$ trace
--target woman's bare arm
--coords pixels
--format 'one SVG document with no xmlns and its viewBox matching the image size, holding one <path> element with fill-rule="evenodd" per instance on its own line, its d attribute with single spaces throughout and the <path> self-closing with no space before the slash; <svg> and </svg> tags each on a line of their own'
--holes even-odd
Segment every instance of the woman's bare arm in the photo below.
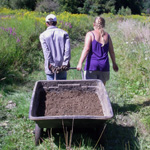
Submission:
<svg viewBox="0 0 150 150">
<path fill-rule="evenodd" d="M 115 54 L 112 42 L 111 38 L 109 36 L 109 52 L 113 65 L 114 72 L 115 70 L 117 73 L 118 69 L 119 69 L 117 63 L 116 65 Z"/>
<path fill-rule="evenodd" d="M 91 47 L 92 37 L 90 32 L 89 31 L 86 35 L 85 40 L 85 42 L 83 50 L 81 54 L 81 56 L 78 63 L 77 68 L 77 70 L 81 70 L 82 69 L 82 65 L 84 61 L 87 56 L 87 55 L 89 52 Z"/>
</svg>

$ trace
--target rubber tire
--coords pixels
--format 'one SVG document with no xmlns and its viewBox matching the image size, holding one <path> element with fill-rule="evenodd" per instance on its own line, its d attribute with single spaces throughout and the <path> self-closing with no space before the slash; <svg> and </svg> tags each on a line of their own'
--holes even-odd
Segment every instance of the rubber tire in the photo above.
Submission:
<svg viewBox="0 0 150 150">
<path fill-rule="evenodd" d="M 35 127 L 35 144 L 37 147 L 40 143 L 43 130 L 43 129 L 38 126 L 38 124 L 36 124 Z"/>
</svg>

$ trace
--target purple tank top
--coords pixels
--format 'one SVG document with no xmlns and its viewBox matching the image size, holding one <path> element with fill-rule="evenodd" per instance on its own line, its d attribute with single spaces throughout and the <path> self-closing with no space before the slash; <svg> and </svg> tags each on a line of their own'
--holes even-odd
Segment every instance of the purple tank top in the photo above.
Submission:
<svg viewBox="0 0 150 150">
<path fill-rule="evenodd" d="M 98 42 L 95 40 L 95 36 L 93 32 L 92 33 L 94 37 L 94 40 L 92 42 L 90 51 L 86 59 L 86 61 L 85 65 L 84 70 L 95 71 L 109 71 L 109 59 L 108 55 L 109 45 L 109 40 L 102 48 L 102 44 Z"/>
</svg>

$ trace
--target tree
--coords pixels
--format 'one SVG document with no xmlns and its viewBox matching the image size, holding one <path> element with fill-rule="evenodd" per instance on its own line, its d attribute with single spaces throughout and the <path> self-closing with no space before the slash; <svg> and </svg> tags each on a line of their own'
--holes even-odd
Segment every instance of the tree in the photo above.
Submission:
<svg viewBox="0 0 150 150">
<path fill-rule="evenodd" d="M 143 5 L 143 12 L 147 14 L 150 14 L 150 1 L 148 0 L 144 0 Z"/>
<path fill-rule="evenodd" d="M 107 13 L 111 12 L 111 13 L 115 14 L 116 12 L 115 8 L 116 0 L 108 0 L 105 5 L 105 12 Z"/>
<path fill-rule="evenodd" d="M 94 15 L 95 14 L 99 15 L 100 14 L 109 12 L 114 11 L 115 7 L 115 2 L 117 1 L 113 0 L 85 0 L 83 9 L 83 13 L 90 14 L 91 14 L 91 11 Z"/>
<path fill-rule="evenodd" d="M 10 7 L 9 4 L 10 0 L 0 0 L 0 7 Z"/>
<path fill-rule="evenodd" d="M 128 8 L 126 7 L 130 8 L 133 14 L 140 14 L 142 10 L 142 5 L 143 1 L 141 0 L 117 0 L 116 3 L 115 7 L 117 12 L 120 8 L 121 10 L 121 7 Z"/>
<path fill-rule="evenodd" d="M 41 0 L 39 1 L 38 1 L 36 5 L 36 9 L 34 10 L 38 11 L 43 12 L 48 12 L 55 11 L 55 12 L 59 11 L 59 5 L 57 0 Z"/>
<path fill-rule="evenodd" d="M 9 6 L 10 8 L 15 9 L 25 9 L 34 10 L 36 5 L 36 2 L 38 1 L 34 0 L 30 1 L 32 0 L 8 0 Z"/>
<path fill-rule="evenodd" d="M 79 9 L 77 9 L 83 7 L 84 0 L 58 0 L 59 3 L 62 11 L 67 11 L 73 13 L 79 13 Z"/>
</svg>

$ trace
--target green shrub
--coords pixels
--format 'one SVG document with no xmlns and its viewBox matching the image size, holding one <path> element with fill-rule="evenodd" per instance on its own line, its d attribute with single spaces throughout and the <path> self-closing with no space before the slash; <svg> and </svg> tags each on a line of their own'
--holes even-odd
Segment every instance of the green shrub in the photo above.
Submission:
<svg viewBox="0 0 150 150">
<path fill-rule="evenodd" d="M 118 10 L 118 15 L 124 15 L 122 16 L 131 15 L 132 14 L 131 9 L 129 7 L 125 8 L 122 6 L 121 9 Z"/>
<path fill-rule="evenodd" d="M 29 0 L 13 0 L 9 1 L 9 4 L 10 8 L 15 9 L 25 9 L 34 10 L 36 5 L 36 0 L 31 0 L 33 1 Z"/>
<path fill-rule="evenodd" d="M 25 10 L 23 10 L 0 9 L 0 14 L 2 15 L 0 25 L 0 35 L 1 33 L 0 40 L 3 42 L 0 46 L 0 54 L 1 52 L 0 59 L 1 62 L 0 67 L 0 80 L 5 78 L 9 80 L 10 81 L 23 79 L 25 75 L 27 75 L 34 70 L 38 70 L 41 69 L 38 62 L 43 60 L 43 55 L 39 40 L 39 36 L 41 32 L 42 32 L 46 29 L 45 22 L 45 17 L 49 14 L 45 13 L 34 12 Z M 63 29 L 67 31 L 71 40 L 71 46 L 75 45 L 79 42 L 84 40 L 84 35 L 85 37 L 86 32 L 92 29 L 93 17 L 81 14 L 83 15 L 72 14 L 67 12 L 64 12 L 57 15 L 56 14 L 58 21 L 57 27 Z M 55 15 L 55 12 L 51 12 L 54 13 Z"/>
<path fill-rule="evenodd" d="M 36 5 L 36 9 L 34 10 L 41 12 L 48 12 L 49 13 L 53 11 L 57 12 L 59 9 L 59 5 L 57 1 L 49 0 L 45 0 L 38 2 Z"/>
<path fill-rule="evenodd" d="M 0 67 L 0 79 L 7 78 L 5 79 L 11 81 L 18 80 L 22 80 L 24 76 L 28 74 L 30 72 L 35 69 L 38 69 L 38 62 L 37 64 L 40 54 L 39 55 L 40 50 L 39 41 L 39 32 L 41 32 L 40 24 L 37 25 L 32 19 L 25 19 L 25 18 L 20 21 L 16 19 L 13 15 L 13 17 L 6 20 L 3 20 L 0 24 L 0 35 L 1 33 L 0 39 L 2 43 L 0 46 L 0 54 L 1 52 L 0 59 L 1 60 Z"/>
</svg>

